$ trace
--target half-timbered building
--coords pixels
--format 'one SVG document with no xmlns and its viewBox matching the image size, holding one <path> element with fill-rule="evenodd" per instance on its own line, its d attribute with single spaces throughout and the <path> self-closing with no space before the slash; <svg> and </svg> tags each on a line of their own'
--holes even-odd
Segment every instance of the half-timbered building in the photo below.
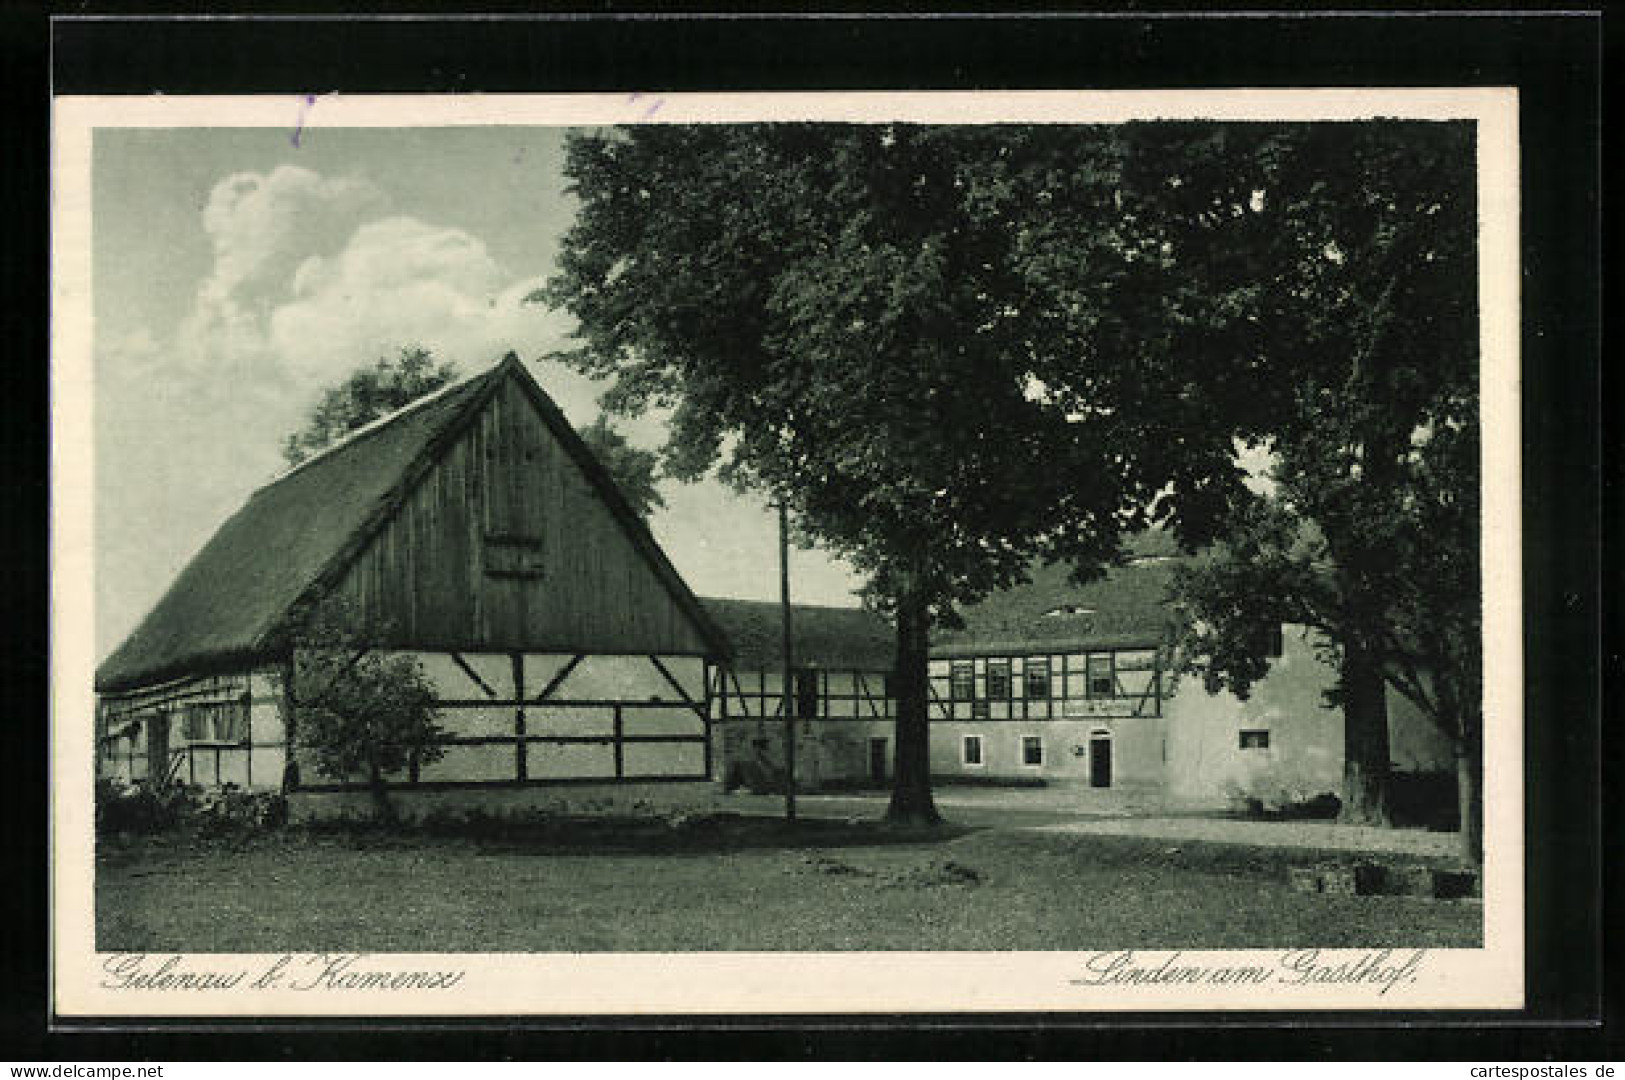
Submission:
<svg viewBox="0 0 1625 1080">
<path fill-rule="evenodd" d="M 1034 566 L 1029 583 L 1002 592 L 963 612 L 964 628 L 935 634 L 930 659 L 931 764 L 937 778 L 1059 782 L 1114 791 L 1132 806 L 1224 807 L 1252 793 L 1310 796 L 1340 790 L 1343 762 L 1343 717 L 1326 699 L 1337 677 L 1314 630 L 1294 625 L 1280 626 L 1265 644 L 1271 668 L 1244 700 L 1226 691 L 1210 694 L 1175 652 L 1178 628 L 1169 593 L 1180 557 L 1167 539 L 1153 533 L 1136 539 L 1133 558 L 1088 585 L 1074 584 L 1064 566 Z M 1450 744 L 1405 698 L 1389 691 L 1391 757 L 1401 771 L 1437 771 L 1451 767 Z"/>
<path fill-rule="evenodd" d="M 199 552 L 143 622 L 97 671 L 99 764 L 103 774 L 290 789 L 331 809 L 356 800 L 360 778 L 320 776 L 298 745 L 298 704 L 283 693 L 292 658 L 287 631 L 297 613 L 331 598 L 345 605 L 376 649 L 416 655 L 437 691 L 450 740 L 442 757 L 389 778 L 411 804 L 429 806 L 444 791 L 483 792 L 511 805 L 561 785 L 616 786 L 706 782 L 711 773 L 709 674 L 727 654 L 726 639 L 589 449 L 519 360 L 511 355 L 495 368 L 428 396 L 358 432 L 256 491 Z"/>
<path fill-rule="evenodd" d="M 889 680 L 895 652 L 895 636 L 888 621 L 863 609 L 794 604 L 791 614 L 791 691 L 788 702 L 794 722 L 797 784 L 811 788 L 856 784 L 884 785 L 890 780 L 896 707 Z M 783 768 L 786 743 L 782 606 L 773 602 L 707 598 L 706 605 L 729 639 L 731 650 L 726 665 L 717 669 L 711 695 L 713 719 L 719 724 L 722 761 L 717 778 L 729 786 L 747 786 L 778 775 Z"/>
</svg>

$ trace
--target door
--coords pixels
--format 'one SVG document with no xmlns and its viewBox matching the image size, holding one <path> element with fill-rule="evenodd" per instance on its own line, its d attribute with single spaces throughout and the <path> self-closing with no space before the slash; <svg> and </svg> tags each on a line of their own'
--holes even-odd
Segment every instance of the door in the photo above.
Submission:
<svg viewBox="0 0 1625 1080">
<path fill-rule="evenodd" d="M 1112 743 L 1109 736 L 1097 735 L 1090 739 L 1090 782 L 1092 787 L 1101 788 L 1110 787 L 1112 782 Z"/>
<path fill-rule="evenodd" d="M 882 736 L 869 739 L 870 778 L 876 785 L 883 785 L 887 782 L 888 772 L 887 750 L 888 740 Z"/>
<path fill-rule="evenodd" d="M 794 690 L 795 716 L 801 719 L 810 720 L 817 717 L 820 696 L 818 672 L 812 669 L 802 668 L 794 671 Z"/>
<path fill-rule="evenodd" d="M 165 711 L 156 711 L 147 718 L 147 775 L 150 784 L 159 784 L 167 781 L 170 767 L 169 754 L 169 713 Z"/>
</svg>

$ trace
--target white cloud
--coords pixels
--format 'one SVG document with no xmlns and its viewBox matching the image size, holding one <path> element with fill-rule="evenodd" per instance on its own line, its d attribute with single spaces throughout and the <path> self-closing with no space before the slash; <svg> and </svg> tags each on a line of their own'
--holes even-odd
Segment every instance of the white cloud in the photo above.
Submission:
<svg viewBox="0 0 1625 1080">
<path fill-rule="evenodd" d="M 363 216 L 378 213 L 387 203 L 384 194 L 367 181 L 353 178 L 326 178 L 305 168 L 283 165 L 268 174 L 238 173 L 216 184 L 202 216 L 216 256 L 213 270 L 199 294 L 207 298 L 229 297 L 265 284 L 284 280 L 291 266 L 350 232 Z"/>
<path fill-rule="evenodd" d="M 110 650 L 229 511 L 281 468 L 281 441 L 300 424 L 316 394 L 360 367 L 407 344 L 421 344 L 471 374 L 512 350 L 532 359 L 560 341 L 561 320 L 543 306 L 522 302 L 542 279 L 512 272 L 493 258 L 483 241 L 467 232 L 388 212 L 388 200 L 365 180 L 328 178 L 306 169 L 284 166 L 265 174 L 235 174 L 217 183 L 200 220 L 215 254 L 188 314 L 170 332 L 140 332 L 96 344 L 99 645 Z M 600 387 L 552 364 L 532 367 L 577 424 L 592 420 Z"/>
<path fill-rule="evenodd" d="M 189 379 L 267 385 L 302 403 L 365 363 L 409 345 L 421 345 L 470 372 L 513 350 L 528 358 L 551 349 L 567 332 L 567 320 L 523 299 L 541 283 L 539 275 L 520 275 L 498 263 L 480 237 L 388 210 L 389 199 L 367 179 L 326 177 L 301 167 L 281 166 L 268 173 L 236 173 L 214 187 L 201 219 L 215 259 L 168 353 Z M 597 395 L 571 385 L 572 397 Z"/>
<path fill-rule="evenodd" d="M 402 345 L 419 344 L 470 372 L 493 362 L 511 349 L 527 357 L 551 347 L 563 336 L 564 323 L 543 306 L 525 303 L 523 298 L 540 284 L 540 277 L 518 279 L 494 260 L 483 242 L 461 230 L 435 226 L 410 217 L 393 217 L 361 225 L 338 254 L 308 258 L 292 277 L 290 298 L 270 311 L 266 324 L 268 349 L 301 384 L 320 385 Z"/>
<path fill-rule="evenodd" d="M 215 254 L 211 270 L 200 286 L 194 306 L 177 333 L 177 358 L 195 370 L 223 367 L 239 371 L 273 362 L 263 330 L 265 311 L 284 294 L 296 266 L 314 254 L 330 251 L 364 219 L 382 211 L 388 200 L 376 187 L 358 178 L 327 178 L 305 168 L 283 165 L 266 174 L 237 173 L 215 184 L 201 220 Z"/>
</svg>

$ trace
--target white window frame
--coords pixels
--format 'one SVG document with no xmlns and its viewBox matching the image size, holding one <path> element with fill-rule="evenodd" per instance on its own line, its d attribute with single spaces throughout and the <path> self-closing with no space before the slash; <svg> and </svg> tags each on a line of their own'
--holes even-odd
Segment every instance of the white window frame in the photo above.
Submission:
<svg viewBox="0 0 1625 1080">
<path fill-rule="evenodd" d="M 1025 733 L 1017 736 L 1018 741 L 1017 752 L 1017 760 L 1021 767 L 1027 769 L 1042 769 L 1045 765 L 1048 758 L 1043 735 L 1038 733 Z M 1037 740 L 1039 759 L 1037 763 L 1031 763 L 1027 762 L 1026 748 L 1028 739 Z"/>
<path fill-rule="evenodd" d="M 986 768 L 987 761 L 986 754 L 986 742 L 981 733 L 962 733 L 960 739 L 960 758 L 962 767 L 980 769 Z M 973 762 L 969 760 L 969 756 L 966 751 L 970 740 L 975 740 L 977 747 L 977 755 L 979 760 Z"/>
</svg>

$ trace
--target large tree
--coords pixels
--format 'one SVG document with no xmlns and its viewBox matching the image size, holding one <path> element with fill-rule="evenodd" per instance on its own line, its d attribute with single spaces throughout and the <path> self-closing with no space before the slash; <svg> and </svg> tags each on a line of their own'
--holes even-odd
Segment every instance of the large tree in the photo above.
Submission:
<svg viewBox="0 0 1625 1080">
<path fill-rule="evenodd" d="M 1245 256 L 1193 267 L 1175 247 L 1188 223 L 1180 203 L 1246 207 L 1261 166 L 1240 149 L 1258 142 L 1245 132 L 1204 131 L 1199 154 L 1149 128 L 787 124 L 641 127 L 571 135 L 566 168 L 580 208 L 543 298 L 577 316 L 580 345 L 563 357 L 583 372 L 614 379 L 605 406 L 632 414 L 652 404 L 675 408 L 663 459 L 670 474 L 692 479 L 719 462 L 722 478 L 786 504 L 801 532 L 868 574 L 872 598 L 896 618 L 898 712 L 893 820 L 936 820 L 928 772 L 927 647 L 930 626 L 963 604 L 1023 580 L 1034 557 L 1067 562 L 1086 578 L 1120 554 L 1120 534 L 1157 522 L 1195 543 L 1241 489 L 1233 438 L 1260 434 L 1249 419 L 1271 385 L 1255 356 L 1235 344 L 1255 333 L 1215 299 L 1253 270 Z"/>
<path fill-rule="evenodd" d="M 1268 140 L 1261 159 L 1267 166 L 1253 203 L 1273 237 L 1258 281 L 1217 297 L 1263 328 L 1256 347 L 1283 381 L 1270 403 L 1268 429 L 1273 491 L 1241 506 L 1230 519 L 1227 541 L 1184 580 L 1184 598 L 1196 621 L 1192 644 L 1204 656 L 1209 683 L 1245 691 L 1269 666 L 1258 647 L 1260 626 L 1285 619 L 1323 630 L 1340 671 L 1335 696 L 1345 715 L 1344 816 L 1355 821 L 1387 821 L 1388 686 L 1398 690 L 1450 735 L 1457 748 L 1465 853 L 1476 856 L 1479 844 L 1480 696 L 1479 466 L 1476 214 L 1471 128 L 1463 124 L 1369 124 L 1290 129 Z M 1252 247 L 1255 239 L 1216 230 L 1204 240 L 1213 251 Z"/>
</svg>

